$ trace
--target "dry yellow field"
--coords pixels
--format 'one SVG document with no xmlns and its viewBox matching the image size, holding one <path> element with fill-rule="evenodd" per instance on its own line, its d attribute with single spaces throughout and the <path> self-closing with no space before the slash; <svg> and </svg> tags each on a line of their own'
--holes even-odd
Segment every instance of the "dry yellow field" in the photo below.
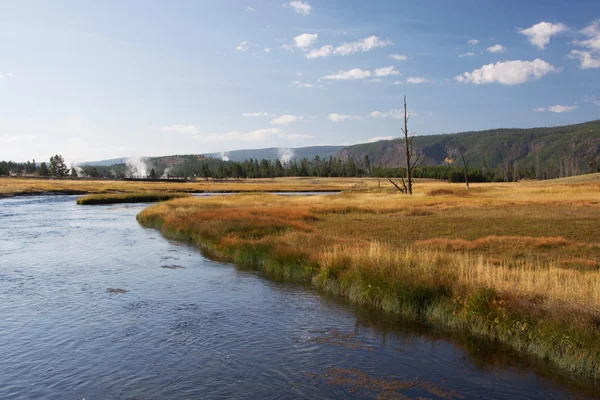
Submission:
<svg viewBox="0 0 600 400">
<path fill-rule="evenodd" d="M 415 187 L 415 195 L 407 196 L 394 191 L 389 184 L 376 190 L 371 181 L 343 194 L 312 197 L 283 197 L 267 194 L 245 194 L 202 199 L 184 198 L 158 204 L 143 211 L 137 218 L 143 225 L 159 229 L 168 237 L 193 241 L 209 255 L 257 268 L 285 279 L 306 281 L 323 290 L 345 296 L 361 304 L 455 329 L 462 329 L 503 342 L 520 351 L 541 357 L 568 371 L 595 377 L 600 375 L 600 181 L 547 183 L 476 184 L 467 192 L 463 185 L 438 182 L 419 182 Z"/>
<path fill-rule="evenodd" d="M 64 179 L 29 179 L 0 177 L 0 196 L 4 196 L 28 194 L 40 194 L 54 192 L 77 194 L 117 192 L 163 191 L 180 192 L 242 192 L 265 191 L 329 191 L 347 190 L 359 186 L 377 187 L 379 179 L 349 178 L 286 178 L 264 179 L 218 180 L 201 180 L 183 183 L 110 180 Z M 391 186 L 387 181 L 381 179 L 381 184 Z"/>
</svg>

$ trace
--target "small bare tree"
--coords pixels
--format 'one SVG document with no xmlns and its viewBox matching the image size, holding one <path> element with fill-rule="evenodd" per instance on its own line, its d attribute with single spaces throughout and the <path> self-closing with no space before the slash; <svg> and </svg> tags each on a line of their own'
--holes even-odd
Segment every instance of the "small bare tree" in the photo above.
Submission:
<svg viewBox="0 0 600 400">
<path fill-rule="evenodd" d="M 404 128 L 400 128 L 402 129 L 405 145 L 405 154 L 406 162 L 405 166 L 406 172 L 406 180 L 404 177 L 400 177 L 400 184 L 398 184 L 390 178 L 387 179 L 401 192 L 407 194 L 412 195 L 413 191 L 413 173 L 414 169 L 418 168 L 422 161 L 423 153 L 421 152 L 415 152 L 413 149 L 413 144 L 414 134 L 410 134 L 408 128 L 408 122 L 410 115 L 407 110 L 406 95 L 404 97 Z"/>
<path fill-rule="evenodd" d="M 468 171 L 467 173 L 469 164 L 472 160 L 472 158 L 468 160 L 465 159 L 463 149 L 459 142 L 458 137 L 454 137 L 458 145 L 459 154 L 460 154 L 462 160 L 464 177 L 466 185 L 466 189 L 469 190 Z"/>
</svg>

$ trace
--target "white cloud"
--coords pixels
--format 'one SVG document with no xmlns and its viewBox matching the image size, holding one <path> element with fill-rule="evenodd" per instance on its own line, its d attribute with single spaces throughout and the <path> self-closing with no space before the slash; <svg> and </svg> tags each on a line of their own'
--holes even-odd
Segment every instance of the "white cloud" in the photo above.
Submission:
<svg viewBox="0 0 600 400">
<path fill-rule="evenodd" d="M 309 83 L 305 83 L 298 81 L 293 81 L 292 84 L 298 87 L 305 88 L 310 88 L 314 87 L 314 85 Z"/>
<path fill-rule="evenodd" d="M 224 133 L 216 133 L 194 136 L 194 139 L 203 142 L 215 142 L 234 141 L 232 142 L 245 141 L 251 142 L 271 140 L 275 136 L 286 139 L 293 140 L 311 139 L 315 136 L 303 134 L 290 134 L 281 132 L 281 130 L 277 128 L 268 128 L 264 129 L 260 129 L 245 133 L 238 131 L 232 131 Z"/>
<path fill-rule="evenodd" d="M 249 6 L 246 8 L 247 13 L 248 12 L 254 12 L 255 10 L 253 7 Z"/>
<path fill-rule="evenodd" d="M 382 40 L 376 36 L 371 36 L 355 42 L 348 42 L 336 47 L 333 54 L 345 56 L 353 54 L 359 52 L 366 52 L 378 48 L 384 47 L 393 43 L 389 40 Z"/>
<path fill-rule="evenodd" d="M 372 111 L 369 115 L 374 118 L 383 118 L 402 119 L 404 116 L 404 111 L 400 109 L 396 109 L 385 112 L 377 111 Z"/>
<path fill-rule="evenodd" d="M 304 33 L 294 37 L 294 42 L 296 47 L 301 49 L 305 51 L 310 47 L 316 42 L 318 38 L 318 34 L 314 34 Z"/>
<path fill-rule="evenodd" d="M 198 134 L 200 130 L 194 125 L 190 125 L 174 124 L 176 125 L 152 127 L 155 129 L 164 132 L 172 132 L 181 134 L 192 135 Z"/>
<path fill-rule="evenodd" d="M 537 112 L 542 112 L 546 111 L 550 112 L 557 113 L 571 112 L 578 108 L 577 106 L 573 106 L 553 105 L 555 106 L 550 106 L 546 108 L 537 108 L 533 110 Z"/>
<path fill-rule="evenodd" d="M 474 53 L 472 52 L 466 52 L 468 53 L 463 53 L 459 55 L 459 58 L 468 57 L 474 56 Z"/>
<path fill-rule="evenodd" d="M 30 134 L 24 134 L 20 135 L 0 135 L 0 143 L 11 144 L 19 142 L 28 142 L 44 137 L 48 136 L 46 135 Z"/>
<path fill-rule="evenodd" d="M 321 79 L 334 80 L 353 80 L 369 78 L 371 76 L 371 72 L 367 70 L 355 69 L 345 71 L 339 71 L 333 74 L 327 75 Z"/>
<path fill-rule="evenodd" d="M 592 103 L 598 106 L 600 106 L 600 100 L 596 99 L 596 97 L 594 96 L 585 96 L 585 101 L 588 102 Z"/>
<path fill-rule="evenodd" d="M 566 31 L 568 29 L 566 25 L 562 24 L 563 23 L 554 24 L 547 22 L 541 22 L 536 24 L 529 28 L 519 30 L 520 33 L 528 37 L 528 41 L 532 44 L 540 49 L 544 49 L 546 45 L 548 45 L 552 36 L 559 34 Z"/>
<path fill-rule="evenodd" d="M 374 77 L 370 82 L 381 82 L 381 77 L 397 76 L 402 74 L 393 66 L 384 67 L 378 68 L 372 71 L 365 70 L 359 69 L 354 69 L 346 71 L 339 71 L 335 73 L 327 75 L 320 79 L 333 80 L 353 80 L 364 79 Z"/>
<path fill-rule="evenodd" d="M 301 15 L 308 16 L 310 13 L 312 8 L 309 3 L 301 1 L 291 1 L 287 4 L 291 7 L 298 13 L 303 14 Z"/>
<path fill-rule="evenodd" d="M 281 130 L 276 128 L 268 128 L 266 129 L 261 129 L 253 131 L 247 133 L 243 133 L 238 131 L 232 131 L 224 133 L 215 133 L 202 135 L 198 135 L 194 136 L 195 140 L 207 142 L 236 141 L 251 141 L 264 140 L 273 135 L 280 134 Z"/>
<path fill-rule="evenodd" d="M 15 76 L 16 75 L 10 72 L 8 73 L 1 73 L 0 71 L 0 80 L 2 79 L 6 79 L 11 78 Z"/>
<path fill-rule="evenodd" d="M 242 113 L 241 115 L 244 117 L 257 117 L 266 116 L 270 115 L 266 112 L 257 112 L 253 113 Z"/>
<path fill-rule="evenodd" d="M 495 53 L 504 53 L 506 49 L 505 48 L 505 47 L 499 44 L 496 44 L 496 45 L 488 47 L 487 50 L 488 52 Z"/>
<path fill-rule="evenodd" d="M 310 59 L 325 57 L 332 55 L 339 55 L 344 56 L 353 54 L 359 52 L 365 52 L 392 44 L 392 42 L 387 39 L 383 40 L 376 36 L 371 36 L 355 42 L 348 42 L 336 47 L 329 45 L 325 45 L 318 49 L 314 49 L 308 52 L 305 56 L 305 58 Z M 407 59 L 405 56 L 397 54 L 389 56 L 394 59 L 401 60 Z M 302 48 L 305 52 L 317 39 L 317 35 L 315 35 L 314 40 L 304 47 L 296 46 Z"/>
<path fill-rule="evenodd" d="M 552 106 L 548 107 L 548 111 L 551 112 L 556 113 L 571 112 L 578 108 L 577 106 L 570 106 L 554 105 L 556 106 Z"/>
<path fill-rule="evenodd" d="M 596 20 L 580 32 L 590 38 L 585 40 L 579 41 L 574 41 L 574 44 L 591 49 L 593 51 L 600 51 L 600 20 Z"/>
<path fill-rule="evenodd" d="M 572 50 L 568 57 L 572 59 L 580 59 L 580 68 L 585 69 L 600 68 L 600 58 L 595 58 L 591 52 L 578 50 Z"/>
<path fill-rule="evenodd" d="M 408 77 L 406 81 L 407 83 L 416 84 L 431 83 L 430 81 L 422 77 Z"/>
<path fill-rule="evenodd" d="M 270 124 L 283 125 L 287 125 L 287 124 L 301 120 L 304 117 L 299 117 L 292 115 L 286 114 L 272 120 Z"/>
<path fill-rule="evenodd" d="M 325 57 L 326 57 L 332 54 L 334 47 L 330 45 L 325 45 L 318 49 L 313 49 L 308 52 L 305 54 L 305 58 L 310 59 Z"/>
<path fill-rule="evenodd" d="M 291 140 L 306 139 L 312 139 L 315 137 L 311 135 L 301 134 L 279 134 L 280 137 L 283 137 Z"/>
<path fill-rule="evenodd" d="M 399 61 L 404 61 L 408 60 L 408 57 L 406 55 L 398 54 L 392 54 L 388 56 L 390 57 L 389 58 Z"/>
<path fill-rule="evenodd" d="M 396 85 L 401 85 L 404 83 L 400 81 L 394 81 L 393 84 Z"/>
<path fill-rule="evenodd" d="M 281 48 L 290 53 L 293 53 L 294 51 L 294 46 L 290 44 L 283 44 L 281 47 Z"/>
<path fill-rule="evenodd" d="M 246 41 L 241 41 L 239 45 L 235 47 L 236 49 L 237 50 L 241 52 L 245 52 L 249 50 L 248 42 Z"/>
<path fill-rule="evenodd" d="M 476 45 L 480 42 L 478 41 L 480 40 L 472 39 L 467 42 L 471 45 Z"/>
<path fill-rule="evenodd" d="M 362 119 L 362 117 L 360 116 L 344 115 L 333 113 L 332 113 L 328 115 L 328 119 L 334 122 L 341 122 L 349 120 L 355 120 Z"/>
<path fill-rule="evenodd" d="M 371 143 L 379 141 L 387 141 L 392 140 L 395 138 L 392 136 L 374 136 L 376 137 L 372 137 L 366 142 Z"/>
<path fill-rule="evenodd" d="M 400 75 L 400 72 L 396 70 L 394 66 L 390 66 L 386 67 L 378 68 L 373 71 L 373 75 L 377 77 L 382 77 L 395 76 Z"/>
<path fill-rule="evenodd" d="M 596 20 L 580 32 L 590 39 L 575 41 L 572 43 L 585 48 L 588 50 L 572 50 L 568 57 L 574 59 L 580 59 L 580 68 L 585 69 L 600 68 L 600 20 Z"/>
<path fill-rule="evenodd" d="M 499 83 L 505 85 L 512 85 L 524 83 L 530 80 L 535 80 L 540 78 L 551 72 L 557 72 L 562 70 L 540 59 L 536 59 L 533 61 L 523 61 L 519 60 L 500 62 L 484 65 L 479 69 L 456 76 L 455 80 L 462 83 L 482 84 L 493 83 Z"/>
<path fill-rule="evenodd" d="M 380 78 L 374 78 L 367 81 L 370 83 L 380 83 L 384 81 Z"/>
<path fill-rule="evenodd" d="M 269 53 L 273 50 L 270 48 L 265 48 L 263 49 L 265 53 Z"/>
</svg>

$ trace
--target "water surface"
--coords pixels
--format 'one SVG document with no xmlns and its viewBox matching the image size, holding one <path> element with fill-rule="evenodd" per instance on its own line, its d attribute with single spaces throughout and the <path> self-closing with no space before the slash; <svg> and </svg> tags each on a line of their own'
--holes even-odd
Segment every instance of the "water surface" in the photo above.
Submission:
<svg viewBox="0 0 600 400">
<path fill-rule="evenodd" d="M 165 240 L 157 231 L 140 227 L 134 216 L 147 205 L 76 206 L 74 196 L 42 196 L 0 199 L 0 399 L 172 399 L 389 398 L 481 398 L 534 399 L 591 398 L 599 393 L 590 385 L 580 387 L 543 374 L 541 366 L 471 338 L 441 334 L 418 324 L 394 321 L 298 285 L 282 284 L 265 279 L 256 273 L 240 271 L 231 265 L 206 260 L 194 247 Z M 128 290 L 121 294 L 108 293 L 108 288 Z M 172 270 L 163 266 L 181 266 Z"/>
</svg>

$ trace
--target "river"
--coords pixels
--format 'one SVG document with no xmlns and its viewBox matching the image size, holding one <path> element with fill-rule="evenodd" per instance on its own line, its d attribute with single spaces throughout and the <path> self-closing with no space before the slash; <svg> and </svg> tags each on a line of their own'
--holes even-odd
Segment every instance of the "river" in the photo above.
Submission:
<svg viewBox="0 0 600 400">
<path fill-rule="evenodd" d="M 0 399 L 226 399 L 349 398 L 540 399 L 593 398 L 600 393 L 591 383 L 559 378 L 544 366 L 471 338 L 442 333 L 415 323 L 401 322 L 298 285 L 274 282 L 253 271 L 242 271 L 231 265 L 205 259 L 196 248 L 164 239 L 156 230 L 142 228 L 134 218 L 146 205 L 76 206 L 74 196 L 39 196 L 0 199 Z"/>
</svg>

